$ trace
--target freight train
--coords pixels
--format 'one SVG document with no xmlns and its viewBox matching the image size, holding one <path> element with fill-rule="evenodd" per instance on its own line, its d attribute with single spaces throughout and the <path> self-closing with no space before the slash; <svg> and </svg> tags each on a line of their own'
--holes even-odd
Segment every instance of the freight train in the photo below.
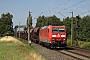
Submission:
<svg viewBox="0 0 90 60">
<path fill-rule="evenodd" d="M 33 42 L 40 43 L 41 44 L 45 44 L 43 45 L 50 47 L 48 48 L 52 48 L 56 47 L 54 48 L 59 47 L 66 47 L 67 45 L 67 40 L 66 31 L 66 27 L 64 26 L 56 26 L 48 25 L 50 26 L 39 27 L 30 29 L 30 40 Z M 17 33 L 17 35 L 18 37 L 20 32 L 20 38 L 27 39 L 28 35 L 28 33 L 26 29 L 25 31 L 21 31 Z"/>
</svg>

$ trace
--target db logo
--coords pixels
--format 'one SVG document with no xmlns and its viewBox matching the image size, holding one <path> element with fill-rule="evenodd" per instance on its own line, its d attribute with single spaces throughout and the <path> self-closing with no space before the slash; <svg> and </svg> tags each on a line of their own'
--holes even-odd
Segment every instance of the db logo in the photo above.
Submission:
<svg viewBox="0 0 90 60">
<path fill-rule="evenodd" d="M 58 34 L 58 37 L 60 37 L 60 34 Z"/>
</svg>

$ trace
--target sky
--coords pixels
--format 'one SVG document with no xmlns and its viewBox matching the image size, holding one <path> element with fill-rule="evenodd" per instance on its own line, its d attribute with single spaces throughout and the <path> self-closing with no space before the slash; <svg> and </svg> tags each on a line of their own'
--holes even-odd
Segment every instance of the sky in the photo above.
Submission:
<svg viewBox="0 0 90 60">
<path fill-rule="evenodd" d="M 72 15 L 70 12 L 74 11 L 73 12 L 73 16 L 76 17 L 74 16 L 80 15 L 82 17 L 88 15 L 90 15 L 90 0 L 0 0 L 0 15 L 4 13 L 5 14 L 8 12 L 13 15 L 13 21 L 12 19 L 13 23 L 13 26 L 18 25 L 19 25 L 19 21 L 20 23 L 20 25 L 26 25 L 26 21 L 29 13 L 29 11 L 33 13 L 31 13 L 33 21 L 32 24 L 33 22 L 33 27 L 35 27 L 36 23 L 36 18 L 37 20 L 38 16 L 42 16 L 43 15 L 47 17 L 55 15 L 62 20 L 63 18 L 67 17 L 71 17 Z"/>
</svg>

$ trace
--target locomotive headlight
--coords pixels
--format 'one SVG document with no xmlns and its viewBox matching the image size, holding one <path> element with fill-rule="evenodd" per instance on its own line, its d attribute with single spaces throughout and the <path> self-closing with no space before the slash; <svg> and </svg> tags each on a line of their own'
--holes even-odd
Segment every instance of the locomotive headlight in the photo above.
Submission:
<svg viewBox="0 0 90 60">
<path fill-rule="evenodd" d="M 61 35 L 61 37 L 65 37 L 65 35 Z"/>
<path fill-rule="evenodd" d="M 51 39 L 54 41 L 56 39 Z"/>
<path fill-rule="evenodd" d="M 56 35 L 52 35 L 52 37 L 56 37 Z"/>
<path fill-rule="evenodd" d="M 64 39 L 63 39 L 64 41 L 66 40 Z"/>
</svg>

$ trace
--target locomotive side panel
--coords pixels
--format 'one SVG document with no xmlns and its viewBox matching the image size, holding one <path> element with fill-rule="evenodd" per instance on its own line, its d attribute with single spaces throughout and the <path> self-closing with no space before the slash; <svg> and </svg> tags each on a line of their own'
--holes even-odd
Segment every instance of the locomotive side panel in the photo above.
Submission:
<svg viewBox="0 0 90 60">
<path fill-rule="evenodd" d="M 48 44 L 49 38 L 49 31 L 48 27 L 44 27 L 46 28 L 41 28 L 39 32 L 39 37 L 40 41 L 45 42 L 47 42 Z"/>
</svg>

